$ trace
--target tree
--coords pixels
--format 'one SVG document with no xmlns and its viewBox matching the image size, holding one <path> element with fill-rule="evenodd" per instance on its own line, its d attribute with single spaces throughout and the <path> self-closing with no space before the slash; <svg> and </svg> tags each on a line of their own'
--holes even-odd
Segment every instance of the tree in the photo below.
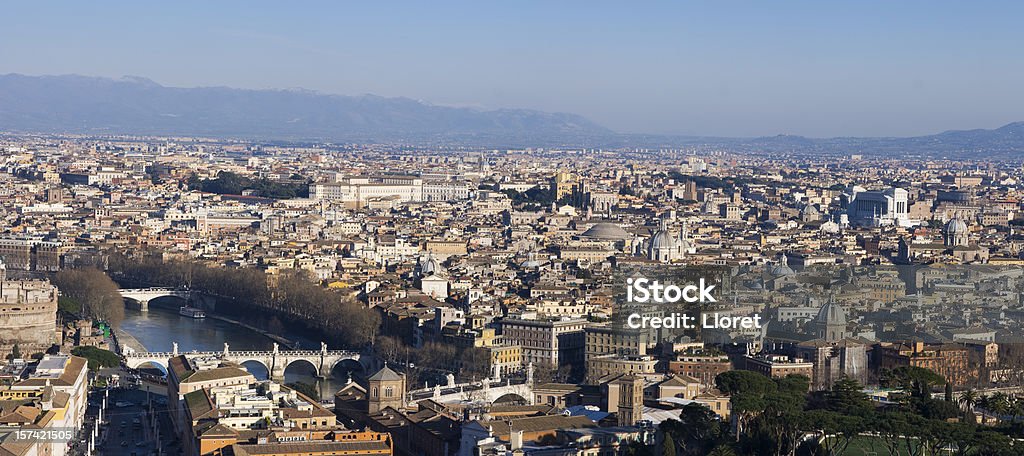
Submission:
<svg viewBox="0 0 1024 456">
<path fill-rule="evenodd" d="M 864 419 L 858 416 L 851 416 L 838 412 L 823 410 L 814 410 L 806 413 L 803 417 L 802 429 L 816 433 L 819 440 L 818 454 L 823 454 L 831 456 L 845 454 L 846 450 L 853 438 L 866 430 L 866 423 Z"/>
<path fill-rule="evenodd" d="M 736 456 L 736 452 L 733 448 L 726 444 L 723 444 L 716 447 L 710 452 L 709 451 L 708 456 Z"/>
<path fill-rule="evenodd" d="M 661 455 L 664 456 L 676 456 L 676 446 L 673 440 L 666 435 L 663 441 Z"/>
<path fill-rule="evenodd" d="M 117 367 L 120 363 L 120 357 L 113 352 L 95 347 L 87 346 L 81 346 L 73 348 L 71 354 L 77 356 L 84 358 L 88 361 L 88 365 L 90 369 L 95 369 Z"/>
<path fill-rule="evenodd" d="M 960 414 L 960 409 L 955 403 L 942 400 L 934 399 L 930 398 L 913 398 L 910 403 L 916 414 L 929 419 L 933 419 L 944 420 L 956 417 Z"/>
<path fill-rule="evenodd" d="M 1001 392 L 997 392 L 987 397 L 985 403 L 985 407 L 993 413 L 999 416 L 1007 415 L 1010 409 L 1011 403 L 1009 396 Z"/>
<path fill-rule="evenodd" d="M 728 371 L 718 375 L 715 380 L 718 389 L 731 397 L 732 412 L 736 420 L 736 437 L 738 441 L 751 419 L 766 409 L 769 403 L 767 395 L 777 390 L 777 385 L 769 378 L 754 372 L 737 370 L 735 371 Z"/>
<path fill-rule="evenodd" d="M 66 269 L 58 272 L 54 278 L 54 283 L 63 294 L 81 306 L 82 312 L 87 317 L 108 322 L 112 327 L 118 327 L 124 316 L 124 301 L 120 294 L 118 285 L 109 278 L 104 272 L 94 268 L 84 268 L 82 269 Z"/>
<path fill-rule="evenodd" d="M 15 343 L 12 347 L 10 355 L 9 354 L 8 359 L 18 359 L 22 358 L 22 354 L 18 343 Z"/>
<path fill-rule="evenodd" d="M 678 420 L 666 420 L 658 426 L 667 439 L 672 439 L 677 444 L 683 455 L 703 455 L 722 442 L 727 432 L 723 424 L 711 410 L 705 406 L 698 404 L 692 403 L 684 406 L 681 411 Z"/>
<path fill-rule="evenodd" d="M 71 315 L 77 317 L 81 316 L 81 306 L 74 300 L 69 297 L 65 296 L 60 296 L 58 299 L 58 310 Z"/>
<path fill-rule="evenodd" d="M 874 430 L 885 444 L 889 454 L 894 455 L 900 454 L 900 445 L 904 436 L 914 431 L 913 427 L 908 422 L 910 415 L 902 412 L 892 412 L 883 414 L 876 419 L 873 424 Z"/>
<path fill-rule="evenodd" d="M 960 394 L 958 401 L 963 408 L 965 412 L 973 412 L 974 408 L 978 403 L 978 393 L 972 389 L 968 389 Z"/>
<path fill-rule="evenodd" d="M 831 411 L 855 415 L 864 416 L 874 408 L 868 397 L 863 391 L 863 387 L 857 380 L 847 377 L 843 377 L 834 383 L 829 391 L 825 396 L 826 403 L 825 408 Z"/>
<path fill-rule="evenodd" d="M 480 347 L 467 347 L 458 352 L 458 356 L 461 378 L 481 379 L 489 377 L 492 373 L 490 370 L 490 353 L 487 349 Z"/>
<path fill-rule="evenodd" d="M 403 343 L 397 338 L 390 336 L 379 336 L 374 345 L 374 352 L 382 359 L 386 361 L 395 361 L 399 360 L 399 355 L 405 352 L 406 349 Z"/>
<path fill-rule="evenodd" d="M 883 371 L 881 377 L 880 381 L 883 386 L 890 387 L 898 387 L 910 392 L 913 397 L 928 397 L 931 393 L 934 386 L 944 383 L 945 379 L 940 375 L 928 369 L 915 366 L 902 366 L 895 369 Z"/>
</svg>

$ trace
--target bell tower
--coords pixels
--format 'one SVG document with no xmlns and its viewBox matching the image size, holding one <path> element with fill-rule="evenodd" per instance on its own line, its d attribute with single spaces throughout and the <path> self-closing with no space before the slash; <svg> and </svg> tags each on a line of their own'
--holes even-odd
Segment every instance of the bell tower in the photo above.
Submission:
<svg viewBox="0 0 1024 456">
<path fill-rule="evenodd" d="M 386 366 L 368 378 L 367 400 L 368 406 L 368 413 L 373 414 L 388 407 L 396 409 L 400 409 L 404 407 L 405 387 L 405 376 L 396 372 Z"/>
</svg>

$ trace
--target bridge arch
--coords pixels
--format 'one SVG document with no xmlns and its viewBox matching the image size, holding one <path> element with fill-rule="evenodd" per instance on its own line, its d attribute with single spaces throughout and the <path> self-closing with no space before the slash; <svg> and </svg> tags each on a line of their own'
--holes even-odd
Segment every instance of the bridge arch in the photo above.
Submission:
<svg viewBox="0 0 1024 456">
<path fill-rule="evenodd" d="M 531 402 L 519 394 L 515 393 L 505 393 L 494 400 L 491 404 L 506 404 L 523 405 L 527 405 Z"/>
<path fill-rule="evenodd" d="M 147 360 L 139 363 L 133 368 L 137 370 L 148 369 L 155 369 L 160 371 L 163 376 L 167 376 L 168 372 L 168 367 L 164 364 L 156 360 Z"/>
<path fill-rule="evenodd" d="M 342 358 L 335 361 L 329 368 L 329 370 L 326 374 L 333 375 L 336 369 L 340 367 L 345 367 L 348 371 L 365 375 L 367 371 L 366 367 L 358 359 L 350 358 Z"/>
<path fill-rule="evenodd" d="M 261 367 L 265 372 L 268 379 L 271 374 L 271 370 L 269 366 L 261 360 L 253 358 L 246 358 L 238 361 L 238 365 L 242 366 L 242 368 L 248 371 L 254 375 L 257 373 L 251 371 L 246 364 L 247 363 L 255 364 Z"/>
<path fill-rule="evenodd" d="M 307 359 L 303 358 L 296 358 L 287 361 L 283 368 L 281 372 L 286 375 L 290 367 L 303 364 L 310 366 L 312 368 L 315 377 L 320 377 L 320 372 L 318 366 L 313 362 Z"/>
<path fill-rule="evenodd" d="M 188 301 L 191 295 L 190 291 L 181 289 L 165 288 L 144 288 L 140 289 L 119 289 L 119 294 L 125 299 L 127 303 L 131 303 L 142 310 L 148 310 L 148 304 L 150 300 L 168 297 L 172 297 L 182 299 Z"/>
</svg>

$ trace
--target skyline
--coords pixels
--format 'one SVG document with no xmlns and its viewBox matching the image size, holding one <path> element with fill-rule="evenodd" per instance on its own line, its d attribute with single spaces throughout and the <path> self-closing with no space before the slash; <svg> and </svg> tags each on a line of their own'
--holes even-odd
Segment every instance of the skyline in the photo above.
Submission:
<svg viewBox="0 0 1024 456">
<path fill-rule="evenodd" d="M 0 72 L 39 75 L 77 74 L 104 77 L 141 76 L 171 87 L 221 86 L 248 89 L 302 88 L 330 94 L 405 97 L 443 106 L 468 106 L 482 109 L 519 108 L 579 114 L 617 132 L 736 137 L 789 134 L 813 137 L 860 136 L 916 136 L 948 130 L 994 128 L 1023 119 L 1024 93 L 1013 89 L 1024 74 L 1024 63 L 1008 58 L 1024 35 L 1011 21 L 1024 7 L 1008 2 L 989 2 L 986 9 L 946 2 L 886 4 L 877 1 L 840 6 L 799 2 L 769 6 L 746 3 L 738 6 L 661 4 L 641 10 L 606 3 L 584 9 L 581 3 L 496 5 L 451 3 L 429 7 L 412 4 L 398 6 L 321 4 L 300 10 L 260 2 L 243 8 L 239 3 L 197 4 L 190 8 L 144 5 L 12 5 L 11 17 L 19 18 L 0 31 Z"/>
</svg>

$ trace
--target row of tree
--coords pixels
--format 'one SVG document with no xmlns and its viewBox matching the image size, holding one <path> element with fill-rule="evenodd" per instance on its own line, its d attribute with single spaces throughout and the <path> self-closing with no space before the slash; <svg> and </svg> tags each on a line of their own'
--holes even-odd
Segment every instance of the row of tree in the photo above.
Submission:
<svg viewBox="0 0 1024 456">
<path fill-rule="evenodd" d="M 429 341 L 420 348 L 414 348 L 404 343 L 400 338 L 384 335 L 377 338 L 374 346 L 375 354 L 384 359 L 407 365 L 406 373 L 410 375 L 414 384 L 428 383 L 433 384 L 443 382 L 446 374 L 451 372 L 461 379 L 470 380 L 477 380 L 489 377 L 492 373 L 488 371 L 490 352 L 482 347 L 457 347 L 451 344 Z"/>
<path fill-rule="evenodd" d="M 276 321 L 277 327 L 283 322 L 293 328 L 301 328 L 321 337 L 327 343 L 357 350 L 372 343 L 376 337 L 380 323 L 380 317 L 374 310 L 365 308 L 356 300 L 338 291 L 322 287 L 304 271 L 283 272 L 273 280 L 263 271 L 253 268 L 210 267 L 194 261 L 184 260 L 163 260 L 160 256 L 150 255 L 133 256 L 111 255 L 109 263 L 110 272 L 119 280 L 143 286 L 184 287 L 218 297 L 217 312 L 237 317 L 247 322 L 265 327 Z"/>
<path fill-rule="evenodd" d="M 94 268 L 84 268 L 80 269 L 66 269 L 59 272 L 53 277 L 53 283 L 60 291 L 61 295 L 59 305 L 60 309 L 77 317 L 86 318 L 107 322 L 114 327 L 119 326 L 124 317 L 124 301 L 120 294 L 118 285 L 104 272 Z"/>
</svg>

